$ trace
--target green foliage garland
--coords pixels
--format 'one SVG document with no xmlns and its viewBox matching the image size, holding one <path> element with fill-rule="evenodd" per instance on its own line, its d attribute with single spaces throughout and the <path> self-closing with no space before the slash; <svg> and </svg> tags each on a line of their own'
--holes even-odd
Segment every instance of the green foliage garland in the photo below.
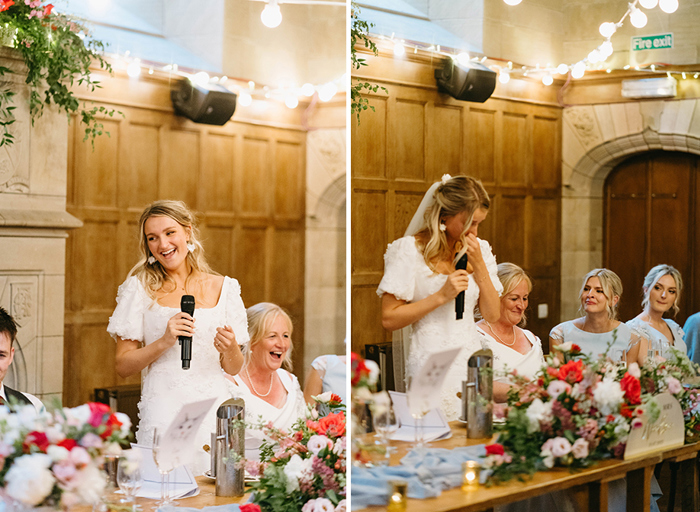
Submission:
<svg viewBox="0 0 700 512">
<path fill-rule="evenodd" d="M 355 46 L 360 40 L 364 45 L 364 47 L 372 51 L 375 56 L 379 54 L 375 43 L 369 38 L 369 29 L 374 25 L 358 18 L 358 15 L 360 11 L 357 5 L 353 2 L 351 12 L 351 65 L 354 70 L 358 70 L 363 66 L 367 66 L 366 59 L 358 57 Z M 355 79 L 351 83 L 351 113 L 357 116 L 358 125 L 360 121 L 360 113 L 369 108 L 374 111 L 374 107 L 370 105 L 368 99 L 362 96 L 363 91 L 376 93 L 381 88 L 385 93 L 389 93 L 387 89 L 378 85 Z"/>
</svg>

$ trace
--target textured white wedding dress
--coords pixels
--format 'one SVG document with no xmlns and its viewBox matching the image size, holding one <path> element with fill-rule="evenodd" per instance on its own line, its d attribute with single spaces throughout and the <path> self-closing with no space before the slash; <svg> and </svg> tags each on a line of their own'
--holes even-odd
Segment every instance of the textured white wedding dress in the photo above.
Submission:
<svg viewBox="0 0 700 512">
<path fill-rule="evenodd" d="M 210 468 L 210 457 L 202 448 L 211 443 L 210 434 L 216 430 L 215 412 L 221 403 L 232 396 L 230 389 L 231 385 L 224 376 L 213 341 L 218 327 L 229 325 L 233 328 L 237 343 L 244 344 L 249 340 L 246 312 L 240 294 L 240 286 L 235 279 L 225 277 L 219 301 L 213 308 L 195 308 L 195 334 L 192 341 L 192 357 L 190 370 L 183 370 L 181 366 L 180 347 L 177 343 L 142 371 L 142 386 L 141 399 L 138 405 L 140 422 L 137 433 L 137 442 L 146 446 L 152 446 L 154 428 L 166 429 L 184 404 L 214 398 L 215 402 L 197 433 L 195 443 L 196 455 L 194 463 L 189 466 L 196 476 Z M 180 309 L 161 306 L 149 297 L 138 279 L 133 275 L 119 287 L 117 299 L 118 304 L 109 322 L 108 331 L 110 335 L 142 342 L 145 346 L 162 337 L 168 322 Z"/>
<path fill-rule="evenodd" d="M 465 311 L 463 319 L 456 321 L 454 300 L 434 310 L 413 324 L 407 366 L 407 376 L 411 376 L 418 372 L 430 354 L 455 347 L 463 348 L 450 368 L 442 389 L 441 402 L 442 409 L 449 422 L 461 415 L 461 402 L 456 393 L 461 391 L 461 385 L 467 374 L 467 362 L 471 354 L 482 347 L 480 336 L 476 330 L 473 313 L 479 299 L 479 288 L 471 274 L 468 288 L 465 293 Z M 377 292 L 380 297 L 385 293 L 392 294 L 398 299 L 408 302 L 416 302 L 439 291 L 446 281 L 448 276 L 443 274 L 435 273 L 428 267 L 416 243 L 415 237 L 408 236 L 398 239 L 389 245 L 385 254 L 385 271 Z M 503 289 L 497 275 L 497 264 L 488 242 L 479 239 L 482 254 L 494 286 L 500 295 Z"/>
</svg>

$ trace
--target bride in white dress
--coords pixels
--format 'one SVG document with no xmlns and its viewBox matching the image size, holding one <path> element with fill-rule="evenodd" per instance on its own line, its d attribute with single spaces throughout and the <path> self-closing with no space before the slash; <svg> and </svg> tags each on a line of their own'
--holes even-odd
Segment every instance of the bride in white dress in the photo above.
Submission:
<svg viewBox="0 0 700 512">
<path fill-rule="evenodd" d="M 215 412 L 219 404 L 231 396 L 223 371 L 236 374 L 240 369 L 244 359 L 238 344 L 248 342 L 246 316 L 238 282 L 234 279 L 213 274 L 206 262 L 191 212 L 180 201 L 157 201 L 145 209 L 139 223 L 142 259 L 130 272 L 125 282 L 119 288 L 116 308 L 109 322 L 108 331 L 116 341 L 116 367 L 118 375 L 126 377 L 142 372 L 142 392 L 139 408 L 140 421 L 136 441 L 147 446 L 152 445 L 154 428 L 166 429 L 184 404 L 211 398 L 217 399 L 197 433 L 195 443 L 196 457 L 190 468 L 197 475 L 210 468 L 210 459 L 203 446 L 210 443 L 210 433 L 216 430 Z M 178 336 L 192 336 L 192 357 L 189 370 L 182 369 Z M 194 295 L 196 307 L 194 317 L 181 312 L 180 301 L 185 294 Z"/>
<path fill-rule="evenodd" d="M 488 242 L 477 238 L 478 225 L 486 218 L 490 204 L 489 197 L 480 181 L 468 176 L 445 176 L 428 190 L 404 237 L 390 244 L 385 254 L 385 273 L 377 291 L 382 300 L 382 325 L 391 332 L 411 325 L 412 329 L 406 376 L 413 376 L 432 353 L 461 346 L 461 351 L 450 368 L 442 391 L 441 406 L 448 420 L 455 420 L 461 411 L 460 400 L 457 395 L 467 374 L 467 362 L 472 353 L 481 348 L 473 317 L 474 308 L 478 305 L 483 318 L 493 322 L 498 320 L 500 313 L 499 293 L 503 290 L 497 275 L 497 265 Z M 465 291 L 465 310 L 463 319 L 457 320 L 455 313 L 455 298 L 460 291 Z M 455 262 L 466 252 L 469 262 L 467 270 L 455 270 Z"/>
<path fill-rule="evenodd" d="M 299 417 L 303 416 L 306 409 L 302 391 L 296 376 L 281 367 L 291 368 L 292 334 L 292 322 L 287 313 L 279 306 L 269 303 L 259 303 L 247 309 L 250 341 L 244 350 L 244 365 L 238 375 L 227 377 L 235 384 L 233 394 L 245 401 L 245 417 L 248 424 L 257 424 L 261 419 L 264 424 L 272 423 L 277 429 L 288 430 Z M 263 438 L 262 431 L 254 429 L 246 429 L 246 459 L 255 460 L 259 458 L 258 449 Z"/>
</svg>

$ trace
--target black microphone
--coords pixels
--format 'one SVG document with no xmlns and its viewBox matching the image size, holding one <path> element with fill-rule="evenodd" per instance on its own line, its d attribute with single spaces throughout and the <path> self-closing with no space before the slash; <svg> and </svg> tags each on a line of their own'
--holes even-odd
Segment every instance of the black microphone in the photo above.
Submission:
<svg viewBox="0 0 700 512">
<path fill-rule="evenodd" d="M 461 291 L 455 299 L 455 305 L 456 319 L 460 321 L 463 317 L 465 306 L 464 302 L 465 300 L 465 291 Z M 468 257 L 466 251 L 455 265 L 456 270 L 466 270 L 468 261 Z"/>
<path fill-rule="evenodd" d="M 190 363 L 192 355 L 192 337 L 186 336 L 179 336 L 179 343 L 181 346 L 181 351 L 182 369 L 186 370 L 190 368 Z M 181 311 L 188 314 L 193 317 L 195 309 L 195 298 L 191 295 L 183 295 L 181 299 Z"/>
</svg>

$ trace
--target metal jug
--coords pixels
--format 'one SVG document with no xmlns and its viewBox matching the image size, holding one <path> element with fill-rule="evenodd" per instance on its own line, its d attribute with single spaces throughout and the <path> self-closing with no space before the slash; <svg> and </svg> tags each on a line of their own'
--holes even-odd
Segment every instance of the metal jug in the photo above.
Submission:
<svg viewBox="0 0 700 512">
<path fill-rule="evenodd" d="M 215 446 L 211 447 L 214 451 L 216 483 L 216 496 L 242 496 L 244 492 L 244 468 L 238 462 L 244 457 L 245 441 L 245 404 L 242 398 L 233 398 L 222 403 L 217 410 L 216 417 L 217 426 Z"/>
<path fill-rule="evenodd" d="M 492 434 L 493 418 L 493 375 L 492 369 L 493 363 L 493 352 L 489 349 L 482 349 L 472 354 L 468 361 L 466 390 L 467 410 L 467 438 L 490 438 Z"/>
</svg>

